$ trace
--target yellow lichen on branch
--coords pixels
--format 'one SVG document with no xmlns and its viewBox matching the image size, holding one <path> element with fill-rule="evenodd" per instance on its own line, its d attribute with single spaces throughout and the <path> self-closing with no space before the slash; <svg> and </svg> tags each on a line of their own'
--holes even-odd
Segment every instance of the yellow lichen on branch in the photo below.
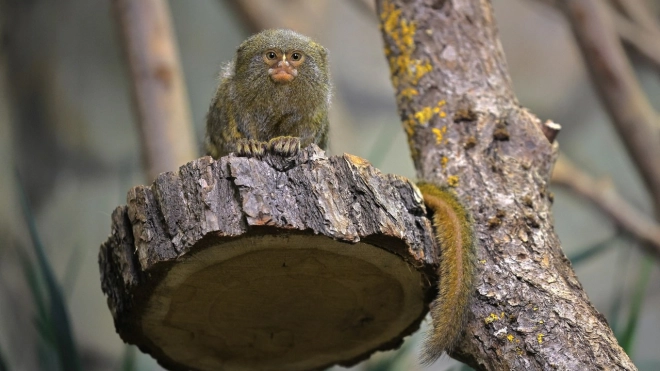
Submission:
<svg viewBox="0 0 660 371">
<path fill-rule="evenodd" d="M 442 156 L 441 159 L 441 166 L 443 170 L 445 169 L 447 164 L 449 160 L 447 156 Z"/>
<path fill-rule="evenodd" d="M 417 90 L 411 87 L 407 87 L 407 88 L 401 90 L 401 91 L 399 94 L 399 95 L 408 99 L 409 100 L 411 100 L 413 96 L 415 96 L 419 94 Z"/>
<path fill-rule="evenodd" d="M 425 125 L 429 122 L 433 115 L 433 111 L 432 108 L 427 106 L 428 107 L 424 107 L 420 110 L 415 113 L 414 116 L 417 120 L 420 125 Z"/>
<path fill-rule="evenodd" d="M 425 126 L 431 120 L 434 115 L 437 115 L 442 118 L 446 117 L 446 113 L 440 108 L 445 105 L 447 101 L 442 100 L 434 107 L 429 106 L 423 107 L 418 111 L 413 114 L 414 118 L 417 119 L 418 124 Z"/>
<path fill-rule="evenodd" d="M 431 64 L 427 61 L 423 61 L 412 57 L 415 47 L 415 42 L 414 38 L 417 27 L 415 21 L 409 21 L 403 18 L 401 9 L 397 9 L 395 5 L 389 1 L 383 2 L 383 10 L 380 15 L 384 32 L 391 40 L 395 48 L 393 49 L 387 44 L 385 48 L 385 54 L 388 58 L 393 85 L 398 89 L 401 88 L 398 97 L 410 99 L 415 95 L 419 95 L 415 87 L 422 77 L 432 70 Z"/>
<path fill-rule="evenodd" d="M 441 128 L 432 128 L 432 131 L 436 137 L 436 144 L 441 144 L 443 140 L 444 134 L 446 133 L 447 129 L 446 125 Z M 442 164 L 443 166 L 443 168 L 446 164 L 446 162 Z M 443 157 L 443 159 L 445 158 L 447 157 Z"/>
<path fill-rule="evenodd" d="M 391 0 L 384 0 L 382 6 L 380 14 L 381 28 L 386 39 L 384 52 L 389 64 L 392 83 L 396 91 L 396 98 L 402 111 L 403 125 L 410 142 L 410 147 L 415 158 L 415 148 L 412 144 L 413 137 L 418 126 L 426 127 L 434 117 L 445 118 L 447 115 L 443 108 L 446 103 L 443 99 L 434 105 L 419 107 L 414 107 L 409 111 L 402 109 L 405 103 L 414 103 L 413 98 L 419 96 L 418 83 L 434 69 L 429 60 L 418 59 L 414 57 L 416 46 L 415 37 L 417 30 L 417 22 L 406 19 L 401 9 L 396 6 Z M 447 128 L 436 128 L 431 131 L 435 135 L 437 144 L 443 143 L 443 139 Z"/>
</svg>

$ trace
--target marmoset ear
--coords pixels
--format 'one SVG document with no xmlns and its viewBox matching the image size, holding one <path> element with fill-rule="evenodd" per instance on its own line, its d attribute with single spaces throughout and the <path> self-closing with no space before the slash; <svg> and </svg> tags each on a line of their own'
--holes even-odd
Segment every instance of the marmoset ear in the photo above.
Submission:
<svg viewBox="0 0 660 371">
<path fill-rule="evenodd" d="M 326 60 L 328 55 L 328 50 L 320 44 L 313 42 L 311 43 L 313 48 L 318 51 L 318 52 L 323 59 L 324 60 Z"/>
</svg>

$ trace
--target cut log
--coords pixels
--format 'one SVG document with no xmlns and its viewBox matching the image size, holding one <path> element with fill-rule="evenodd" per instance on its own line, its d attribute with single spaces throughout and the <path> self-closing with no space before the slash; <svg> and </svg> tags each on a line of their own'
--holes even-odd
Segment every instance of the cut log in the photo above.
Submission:
<svg viewBox="0 0 660 371">
<path fill-rule="evenodd" d="M 262 159 L 228 156 L 215 161 L 207 156 L 191 162 L 174 172 L 162 173 L 150 187 L 138 186 L 128 192 L 127 205 L 118 207 L 112 214 L 112 233 L 99 252 L 102 287 L 120 337 L 156 358 L 163 366 L 175 370 L 319 370 L 335 364 L 352 365 L 376 351 L 399 347 L 404 337 L 417 330 L 435 294 L 437 248 L 419 191 L 407 178 L 384 174 L 359 157 L 348 155 L 329 157 L 313 144 L 291 160 L 269 155 Z"/>
</svg>

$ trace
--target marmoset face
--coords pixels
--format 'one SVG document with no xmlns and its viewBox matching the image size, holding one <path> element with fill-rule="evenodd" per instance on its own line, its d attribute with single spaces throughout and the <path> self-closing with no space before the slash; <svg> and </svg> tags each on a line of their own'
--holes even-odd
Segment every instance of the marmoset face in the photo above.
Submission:
<svg viewBox="0 0 660 371">
<path fill-rule="evenodd" d="M 264 61 L 268 67 L 268 74 L 273 81 L 279 83 L 287 83 L 293 81 L 298 75 L 298 68 L 305 60 L 305 55 L 300 50 L 286 51 L 270 49 L 263 54 Z"/>
<path fill-rule="evenodd" d="M 246 81 L 249 85 L 258 81 L 263 83 L 265 78 L 278 85 L 286 85 L 298 80 L 304 80 L 304 85 L 328 84 L 327 57 L 326 49 L 309 38 L 289 30 L 266 30 L 249 38 L 238 47 L 235 68 L 236 79 Z"/>
</svg>

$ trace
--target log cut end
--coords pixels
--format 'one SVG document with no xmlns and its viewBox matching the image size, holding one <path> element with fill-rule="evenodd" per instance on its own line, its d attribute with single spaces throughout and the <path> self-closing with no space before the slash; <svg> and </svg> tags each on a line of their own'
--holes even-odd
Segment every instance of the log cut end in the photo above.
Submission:
<svg viewBox="0 0 660 371">
<path fill-rule="evenodd" d="M 377 351 L 398 347 L 404 337 L 417 329 L 432 300 L 436 251 L 432 231 L 416 188 L 406 179 L 381 173 L 363 160 L 349 155 L 328 158 L 314 145 L 292 160 L 227 157 L 215 161 L 205 156 L 182 167 L 177 173 L 163 173 L 151 187 L 135 187 L 128 194 L 128 205 L 117 208 L 113 214 L 112 234 L 100 249 L 101 282 L 119 334 L 126 342 L 133 343 L 170 369 L 218 370 L 317 370 L 336 364 L 351 365 Z"/>
</svg>

